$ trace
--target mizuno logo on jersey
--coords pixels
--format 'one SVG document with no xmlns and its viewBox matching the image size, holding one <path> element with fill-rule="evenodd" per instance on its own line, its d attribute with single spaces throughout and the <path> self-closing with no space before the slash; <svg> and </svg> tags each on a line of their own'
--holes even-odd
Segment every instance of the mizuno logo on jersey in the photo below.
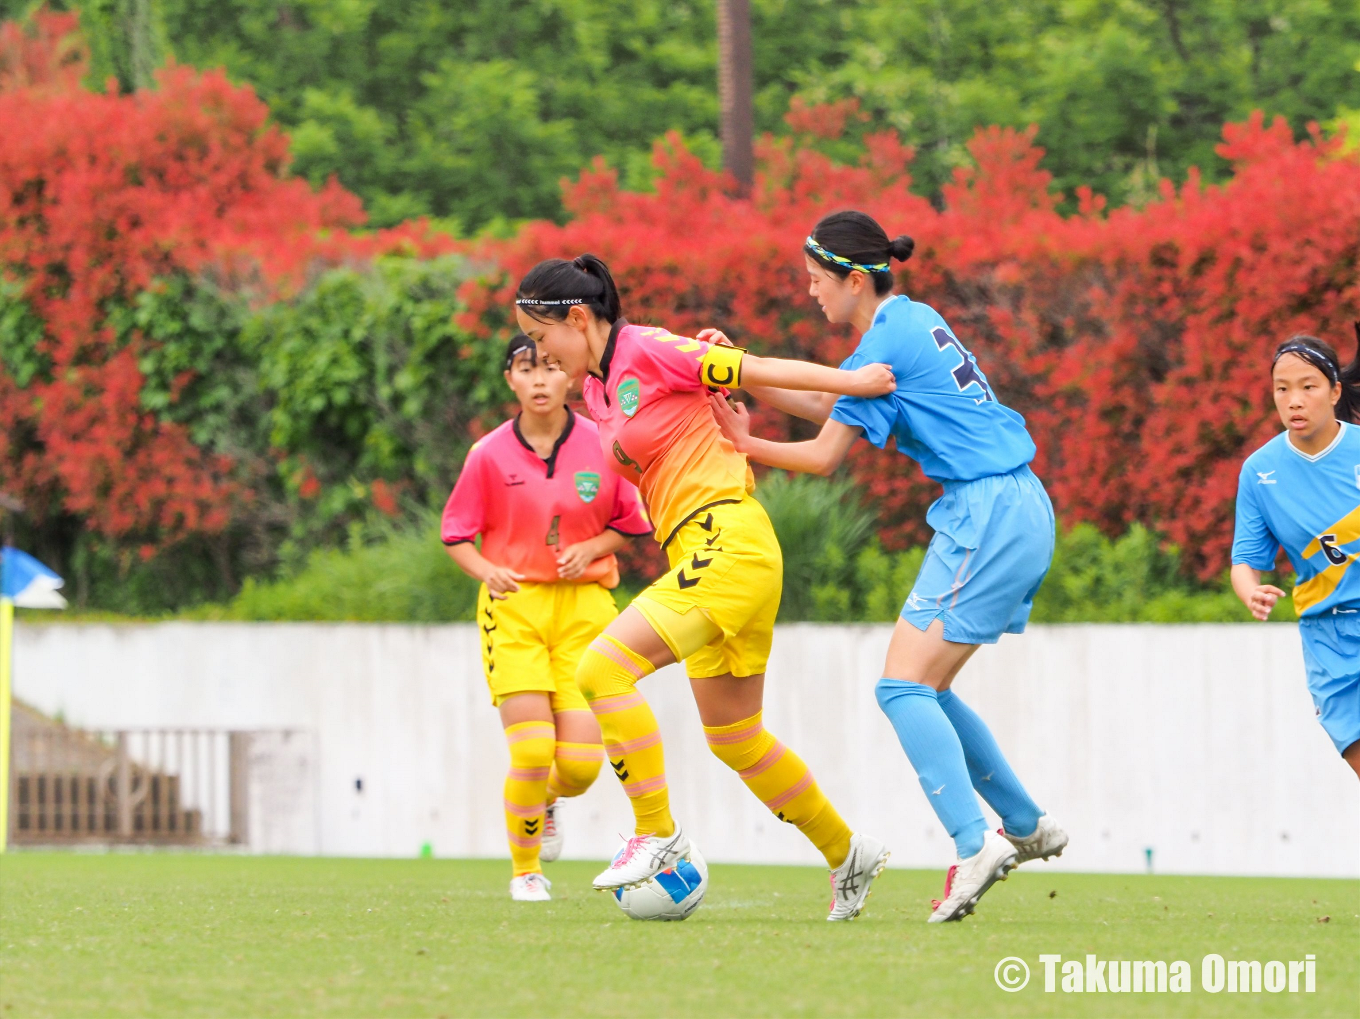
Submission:
<svg viewBox="0 0 1360 1019">
<path fill-rule="evenodd" d="M 1264 485 L 1273 485 L 1278 482 L 1270 476 L 1277 472 L 1273 470 L 1266 472 L 1257 472 L 1258 478 L 1259 479 L 1258 483 Z"/>
</svg>

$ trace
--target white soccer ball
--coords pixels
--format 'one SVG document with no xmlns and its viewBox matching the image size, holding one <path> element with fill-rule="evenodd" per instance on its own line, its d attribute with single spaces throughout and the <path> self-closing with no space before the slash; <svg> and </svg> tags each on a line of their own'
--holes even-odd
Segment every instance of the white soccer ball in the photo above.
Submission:
<svg viewBox="0 0 1360 1019">
<path fill-rule="evenodd" d="M 622 911 L 632 919 L 641 920 L 680 921 L 685 919 L 702 904 L 708 884 L 708 872 L 706 863 L 697 849 L 691 847 L 688 856 L 639 886 L 628 888 L 615 888 L 614 894 Z"/>
</svg>

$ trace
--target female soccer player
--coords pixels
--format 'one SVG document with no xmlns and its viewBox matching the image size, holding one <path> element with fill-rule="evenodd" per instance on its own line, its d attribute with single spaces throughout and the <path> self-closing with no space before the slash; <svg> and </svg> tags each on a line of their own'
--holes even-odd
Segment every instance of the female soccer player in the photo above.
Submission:
<svg viewBox="0 0 1360 1019">
<path fill-rule="evenodd" d="M 1341 368 L 1334 348 L 1312 336 L 1295 336 L 1276 348 L 1272 372 L 1275 405 L 1285 429 L 1246 459 L 1239 478 L 1231 574 L 1233 589 L 1257 620 L 1266 621 L 1283 590 L 1261 583 L 1261 571 L 1273 570 L 1281 546 L 1295 569 L 1294 604 L 1298 614 L 1308 686 L 1320 723 L 1343 758 L 1360 775 L 1360 568 L 1353 565 L 1360 556 L 1360 426 L 1360 349 L 1348 367 Z"/>
<path fill-rule="evenodd" d="M 520 328 L 538 342 L 540 352 L 573 379 L 584 378 L 583 393 L 613 469 L 641 486 L 672 569 L 638 596 L 583 655 L 576 677 L 600 724 L 610 761 L 634 807 L 636 830 L 593 884 L 602 890 L 640 884 L 686 856 L 691 842 L 670 813 L 660 734 L 654 714 L 636 688 L 638 680 L 662 666 L 684 659 L 709 746 L 780 819 L 795 824 L 823 854 L 832 870 L 833 900 L 829 920 L 849 920 L 858 914 L 889 854 L 878 840 L 851 831 L 818 787 L 804 762 L 763 727 L 763 682 L 782 583 L 782 556 L 768 517 L 751 495 L 754 484 L 747 462 L 720 434 L 707 404 L 707 390 L 756 384 L 872 395 L 892 388 L 892 374 L 881 364 L 846 372 L 805 363 L 753 357 L 731 346 L 717 346 L 625 321 L 610 270 L 594 255 L 549 260 L 532 268 L 520 285 L 515 306 Z"/>
<path fill-rule="evenodd" d="M 1034 803 L 1010 767 L 986 724 L 950 688 L 955 677 L 980 644 L 995 643 L 1002 632 L 1023 633 L 1034 597 L 1051 561 L 1055 536 L 1053 511 L 1042 485 L 1027 466 L 1036 451 L 1021 416 L 998 402 L 976 360 L 933 309 L 894 292 L 889 259 L 909 259 L 915 244 L 905 236 L 892 241 L 870 216 L 849 210 L 821 219 L 803 247 L 811 290 L 831 324 L 852 323 L 863 335 L 857 350 L 841 366 L 848 371 L 876 361 L 891 364 L 898 384 L 891 394 L 873 397 L 783 392 L 775 388 L 747 388 L 779 409 L 823 424 L 817 439 L 792 444 L 752 438 L 746 411 L 715 398 L 711 401 L 718 423 L 737 449 L 764 465 L 824 475 L 836 469 L 859 434 L 882 449 L 889 438 L 946 489 L 926 515 L 935 534 L 892 637 L 883 674 L 876 687 L 877 700 L 892 723 L 935 812 L 955 841 L 959 862 L 949 870 L 943 901 L 937 903 L 930 922 L 962 920 L 991 885 L 1023 861 L 1060 854 L 1069 839 L 1060 827 Z M 975 789 L 1004 820 L 1001 834 L 988 831 Z"/>
<path fill-rule="evenodd" d="M 483 634 L 483 668 L 510 746 L 511 764 L 503 794 L 513 871 L 510 893 L 516 901 L 548 901 L 551 884 L 541 871 L 541 862 L 557 859 L 562 841 L 555 810 L 557 798 L 583 794 L 598 774 L 602 753 L 600 730 L 576 684 L 575 673 L 582 651 L 618 614 L 610 591 L 620 580 L 614 553 L 629 538 L 652 532 L 635 487 L 606 470 L 595 424 L 566 408 L 567 376 L 542 362 L 531 339 L 519 334 L 507 346 L 505 377 L 522 410 L 472 446 L 443 514 L 442 538 L 456 564 L 481 584 L 476 618 Z M 473 542 L 481 534 L 480 552 Z"/>
</svg>

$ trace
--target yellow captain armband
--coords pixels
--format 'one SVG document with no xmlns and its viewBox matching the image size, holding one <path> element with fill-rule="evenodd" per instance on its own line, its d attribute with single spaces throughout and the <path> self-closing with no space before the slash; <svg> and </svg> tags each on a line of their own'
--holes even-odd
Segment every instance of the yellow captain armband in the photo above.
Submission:
<svg viewBox="0 0 1360 1019">
<path fill-rule="evenodd" d="M 702 383 L 710 388 L 735 388 L 740 386 L 742 360 L 746 353 L 745 348 L 725 345 L 713 345 L 700 361 L 700 378 Z"/>
</svg>

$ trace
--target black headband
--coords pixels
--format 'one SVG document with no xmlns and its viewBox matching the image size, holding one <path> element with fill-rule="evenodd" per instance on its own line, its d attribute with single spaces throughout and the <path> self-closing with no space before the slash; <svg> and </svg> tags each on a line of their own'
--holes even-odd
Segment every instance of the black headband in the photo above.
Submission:
<svg viewBox="0 0 1360 1019">
<path fill-rule="evenodd" d="M 505 363 L 505 370 L 509 370 L 513 365 L 515 358 L 522 352 L 527 350 L 533 352 L 536 362 L 537 350 L 535 342 L 524 333 L 518 333 L 510 340 L 506 350 Z"/>
<path fill-rule="evenodd" d="M 1284 355 L 1292 353 L 1300 357 L 1324 373 L 1324 374 L 1334 386 L 1340 381 L 1339 369 L 1321 352 L 1301 343 L 1287 343 L 1277 351 L 1272 366 Z"/>
</svg>

